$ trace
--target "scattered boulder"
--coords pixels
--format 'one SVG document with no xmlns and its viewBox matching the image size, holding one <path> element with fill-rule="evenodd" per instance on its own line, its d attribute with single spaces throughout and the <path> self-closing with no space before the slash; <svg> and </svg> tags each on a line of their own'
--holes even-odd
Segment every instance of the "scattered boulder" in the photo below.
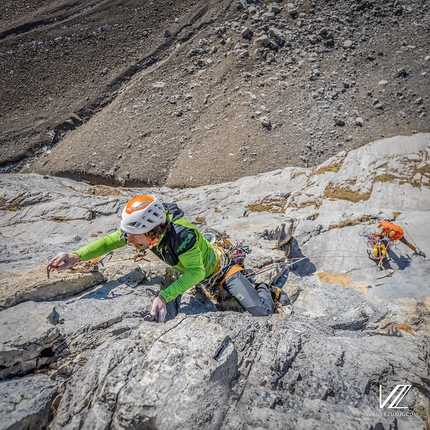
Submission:
<svg viewBox="0 0 430 430">
<path fill-rule="evenodd" d="M 361 117 L 357 117 L 355 120 L 355 123 L 356 125 L 361 127 L 362 125 L 363 127 L 364 121 Z"/>
<path fill-rule="evenodd" d="M 242 37 L 246 38 L 250 38 L 252 36 L 252 32 L 250 28 L 246 27 L 242 30 L 243 31 L 241 33 Z"/>
<path fill-rule="evenodd" d="M 255 39 L 255 43 L 262 45 L 264 47 L 268 46 L 270 44 L 270 40 L 267 35 L 262 35 Z"/>
<path fill-rule="evenodd" d="M 275 14 L 279 14 L 282 10 L 282 8 L 279 4 L 273 3 L 272 3 L 268 5 L 268 11 Z"/>
<path fill-rule="evenodd" d="M 271 125 L 270 119 L 266 116 L 261 116 L 260 119 L 261 124 L 262 122 L 263 127 L 270 127 Z"/>
<path fill-rule="evenodd" d="M 279 45 L 283 45 L 285 42 L 285 40 L 281 31 L 274 27 L 270 27 L 272 28 L 269 28 L 269 35 L 274 38 Z"/>
<path fill-rule="evenodd" d="M 288 3 L 287 5 L 288 13 L 293 16 L 296 16 L 298 13 L 298 11 L 296 7 L 293 3 Z"/>
</svg>

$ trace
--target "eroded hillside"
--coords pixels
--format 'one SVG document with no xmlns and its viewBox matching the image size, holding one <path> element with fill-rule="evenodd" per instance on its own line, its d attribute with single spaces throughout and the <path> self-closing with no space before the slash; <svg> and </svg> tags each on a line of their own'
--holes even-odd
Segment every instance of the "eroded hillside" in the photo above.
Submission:
<svg viewBox="0 0 430 430">
<path fill-rule="evenodd" d="M 46 173 L 105 183 L 189 186 L 219 182 L 287 166 L 313 166 L 342 150 L 358 147 L 377 138 L 429 130 L 429 18 L 425 1 L 318 1 L 298 0 L 294 2 L 198 1 L 177 2 L 127 1 L 121 3 L 109 0 L 98 4 L 77 5 L 66 2 L 43 5 L 39 2 L 7 4 L 1 23 L 2 89 L 1 163 L 5 166 L 21 161 L 14 171 Z"/>
</svg>

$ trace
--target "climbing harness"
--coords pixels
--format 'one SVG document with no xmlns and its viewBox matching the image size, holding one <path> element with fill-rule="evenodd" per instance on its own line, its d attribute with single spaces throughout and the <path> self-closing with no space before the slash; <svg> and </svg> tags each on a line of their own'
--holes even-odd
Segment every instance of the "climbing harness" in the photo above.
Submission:
<svg viewBox="0 0 430 430">
<path fill-rule="evenodd" d="M 293 259 L 284 260 L 267 265 L 255 270 L 245 269 L 245 256 L 251 252 L 250 247 L 238 241 L 233 243 L 223 237 L 212 242 L 212 246 L 214 253 L 218 255 L 219 262 L 212 276 L 200 283 L 200 284 L 211 299 L 214 299 L 222 289 L 222 285 L 226 279 L 238 272 L 242 271 L 245 278 L 254 284 L 256 275 L 271 270 L 280 270 L 280 273 L 272 279 L 269 286 L 275 304 L 281 301 L 282 288 L 271 288 L 270 286 L 277 281 L 279 275 L 289 271 L 293 265 L 307 258 L 308 257 Z M 212 257 L 209 266 L 213 261 Z"/>
<path fill-rule="evenodd" d="M 377 232 L 366 227 L 358 234 L 365 238 L 366 244 L 368 248 L 368 254 L 369 258 L 378 262 L 378 266 L 381 270 L 385 270 L 383 264 L 388 258 L 388 250 L 393 242 L 379 236 Z"/>
<path fill-rule="evenodd" d="M 208 294 L 212 297 L 219 291 L 223 282 L 230 276 L 239 271 L 244 271 L 244 262 L 246 254 L 250 253 L 249 247 L 238 241 L 232 243 L 228 240 L 224 238 L 216 239 L 212 244 L 212 253 L 211 260 L 207 266 L 209 268 L 216 256 L 218 260 L 218 263 L 211 277 L 201 282 L 201 284 Z"/>
</svg>

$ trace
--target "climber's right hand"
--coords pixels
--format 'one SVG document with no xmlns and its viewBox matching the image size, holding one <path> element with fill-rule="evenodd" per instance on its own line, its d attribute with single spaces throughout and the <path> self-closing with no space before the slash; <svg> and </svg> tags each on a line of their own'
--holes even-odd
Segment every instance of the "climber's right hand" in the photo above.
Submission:
<svg viewBox="0 0 430 430">
<path fill-rule="evenodd" d="M 58 254 L 49 262 L 52 267 L 56 267 L 59 271 L 67 269 L 72 267 L 80 261 L 80 257 L 76 254 L 64 252 L 62 252 Z"/>
</svg>

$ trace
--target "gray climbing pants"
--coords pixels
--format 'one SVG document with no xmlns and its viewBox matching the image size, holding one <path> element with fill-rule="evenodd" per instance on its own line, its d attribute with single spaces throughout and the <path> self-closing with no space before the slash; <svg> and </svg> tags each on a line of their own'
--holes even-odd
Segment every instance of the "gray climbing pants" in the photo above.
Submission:
<svg viewBox="0 0 430 430">
<path fill-rule="evenodd" d="M 272 314 L 274 311 L 274 303 L 270 292 L 266 284 L 262 283 L 255 287 L 245 277 L 241 272 L 237 272 L 225 280 L 223 284 L 223 288 L 228 291 L 241 306 L 253 316 L 266 316 Z"/>
</svg>

